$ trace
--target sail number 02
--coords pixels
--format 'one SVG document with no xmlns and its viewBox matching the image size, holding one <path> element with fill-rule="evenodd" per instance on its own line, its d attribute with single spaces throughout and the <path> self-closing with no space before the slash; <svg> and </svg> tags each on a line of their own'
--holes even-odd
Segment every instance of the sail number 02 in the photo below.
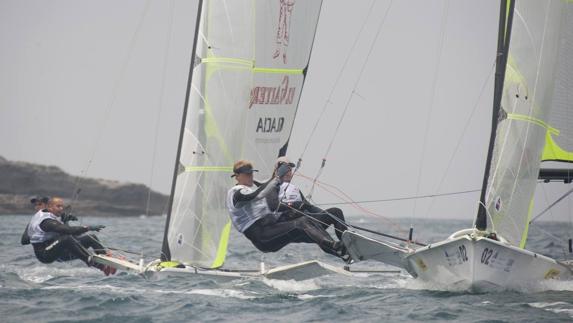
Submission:
<svg viewBox="0 0 573 323">
<path fill-rule="evenodd" d="M 482 254 L 481 258 L 481 262 L 482 264 L 489 265 L 489 262 L 492 255 L 494 251 L 494 250 L 489 248 L 485 248 Z"/>
</svg>

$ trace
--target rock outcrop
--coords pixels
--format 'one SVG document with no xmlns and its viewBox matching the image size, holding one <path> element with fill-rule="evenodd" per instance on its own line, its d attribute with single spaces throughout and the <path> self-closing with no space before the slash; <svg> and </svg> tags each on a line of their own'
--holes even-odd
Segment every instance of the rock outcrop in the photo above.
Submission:
<svg viewBox="0 0 573 323">
<path fill-rule="evenodd" d="M 33 211 L 29 201 L 30 196 L 36 195 L 49 196 L 59 196 L 64 198 L 68 204 L 79 189 L 79 197 L 73 204 L 73 213 L 78 215 L 101 216 L 136 216 L 144 214 L 153 215 L 160 215 L 166 213 L 168 196 L 154 191 L 149 191 L 148 187 L 142 184 L 123 183 L 115 181 L 87 178 L 80 178 L 67 174 L 59 168 L 54 166 L 46 166 L 23 162 L 9 161 L 0 156 L 0 215 L 13 214 L 29 214 Z"/>
</svg>

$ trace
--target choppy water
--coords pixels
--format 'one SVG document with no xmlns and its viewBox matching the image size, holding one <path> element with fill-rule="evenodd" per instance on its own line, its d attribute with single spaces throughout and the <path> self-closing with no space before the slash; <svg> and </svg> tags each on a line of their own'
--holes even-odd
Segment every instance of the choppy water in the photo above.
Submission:
<svg viewBox="0 0 573 323">
<path fill-rule="evenodd" d="M 183 278 L 148 281 L 136 275 L 123 273 L 112 277 L 105 277 L 97 270 L 88 268 L 80 261 L 44 265 L 37 262 L 30 247 L 19 245 L 20 235 L 28 220 L 27 216 L 2 216 L 0 222 L 0 322 L 133 322 L 226 321 L 389 321 L 513 321 L 573 321 L 573 282 L 550 282 L 534 290 L 482 292 L 436 290 L 434 286 L 425 286 L 404 274 L 364 274 L 357 278 L 329 277 L 303 282 L 244 280 L 221 283 L 208 279 Z M 162 237 L 164 217 L 145 218 L 84 218 L 82 224 L 103 224 L 108 226 L 98 236 L 110 246 L 142 252 L 149 261 L 158 255 Z M 277 254 L 264 256 L 267 265 L 287 264 L 316 258 L 334 264 L 338 263 L 337 259 L 325 255 L 315 246 L 300 244 L 287 247 Z M 426 241 L 438 241 L 456 230 L 469 227 L 468 221 L 416 220 L 415 236 Z M 261 258 L 247 240 L 233 233 L 227 265 L 234 268 L 256 268 Z M 565 241 L 557 242 L 540 233 L 540 229 L 533 226 L 529 249 L 551 256 L 562 258 Z M 569 225 L 560 223 L 540 223 L 540 228 L 561 237 L 568 237 L 572 233 Z M 361 263 L 360 268 L 391 269 L 375 263 Z M 380 229 L 385 225 L 361 222 L 361 225 Z"/>
</svg>

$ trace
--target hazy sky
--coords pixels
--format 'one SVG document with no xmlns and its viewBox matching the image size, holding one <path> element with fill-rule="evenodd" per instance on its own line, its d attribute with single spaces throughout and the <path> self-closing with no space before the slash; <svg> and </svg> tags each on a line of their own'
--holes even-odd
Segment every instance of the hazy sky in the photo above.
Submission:
<svg viewBox="0 0 573 323">
<path fill-rule="evenodd" d="M 369 59 L 365 60 L 390 1 L 364 1 L 344 1 L 324 0 L 305 85 L 289 149 L 291 160 L 300 157 L 311 130 L 334 85 L 355 40 L 357 44 L 349 59 L 323 117 L 303 159 L 302 174 L 314 178 L 345 105 L 354 88 L 348 111 L 335 140 L 320 180 L 335 186 L 356 200 L 368 200 L 480 189 L 489 136 L 493 86 L 493 68 L 497 35 L 498 1 L 393 1 Z M 9 159 L 56 165 L 73 174 L 79 174 L 87 168 L 87 176 L 145 183 L 162 192 L 169 192 L 185 94 L 195 15 L 189 1 L 144 1 L 0 0 L 0 155 Z M 442 217 L 473 220 L 479 193 L 440 198 L 364 204 L 375 212 L 388 217 Z M 538 188 L 536 211 L 541 209 L 570 186 L 552 183 Z M 569 219 L 573 203 L 568 199 L 548 219 Z M 322 189 L 313 195 L 316 202 L 337 202 L 341 200 Z M 299 178 L 298 183 L 308 192 L 309 182 Z M 367 28 L 359 35 L 360 26 L 365 20 Z M 361 213 L 354 209 L 346 208 L 347 213 Z M 358 78 L 364 63 L 364 73 Z"/>
</svg>

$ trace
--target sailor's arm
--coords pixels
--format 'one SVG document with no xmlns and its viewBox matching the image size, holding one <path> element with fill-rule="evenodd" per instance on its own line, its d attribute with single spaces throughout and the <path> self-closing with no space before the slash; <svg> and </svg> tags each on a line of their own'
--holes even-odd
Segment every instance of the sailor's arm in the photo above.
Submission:
<svg viewBox="0 0 573 323">
<path fill-rule="evenodd" d="M 62 234 L 77 235 L 84 233 L 89 231 L 89 227 L 85 226 L 71 226 L 63 224 L 55 220 L 51 219 L 47 219 L 41 222 L 40 227 L 44 232 L 54 232 Z"/>
<path fill-rule="evenodd" d="M 273 190 L 276 190 L 278 194 L 278 189 L 277 184 L 279 184 L 278 179 L 272 178 L 266 182 L 262 184 L 254 191 L 250 193 L 244 193 L 243 190 L 237 190 L 233 195 L 233 205 L 236 207 L 243 203 L 248 202 L 254 199 L 259 196 L 264 196 Z"/>
</svg>

